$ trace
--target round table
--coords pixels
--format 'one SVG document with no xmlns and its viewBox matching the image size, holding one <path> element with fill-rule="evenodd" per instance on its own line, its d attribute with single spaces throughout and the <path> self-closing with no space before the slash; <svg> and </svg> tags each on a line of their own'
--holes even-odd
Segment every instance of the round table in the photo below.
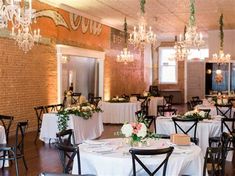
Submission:
<svg viewBox="0 0 235 176">
<path fill-rule="evenodd" d="M 95 145 L 85 143 L 80 145 L 80 152 L 81 166 L 82 174 L 94 174 L 98 176 L 127 176 L 132 175 L 132 161 L 131 156 L 129 152 L 130 147 L 124 143 L 124 139 L 117 138 L 115 139 L 95 140 Z M 203 158 L 201 154 L 201 149 L 197 146 L 193 144 L 189 146 L 175 146 L 174 150 L 172 154 L 169 159 L 167 167 L 166 176 L 177 176 L 182 174 L 196 176 L 201 176 L 203 169 Z M 145 156 L 140 159 L 149 167 L 147 168 L 155 169 L 158 164 L 160 164 L 165 157 L 165 155 L 157 155 L 153 156 Z M 143 149 L 164 148 L 168 147 L 170 144 L 169 140 L 163 139 L 159 139 L 150 141 L 151 145 L 148 147 L 143 147 Z M 77 161 L 75 158 L 73 165 L 73 174 L 77 174 L 78 169 L 77 166 Z M 138 175 L 144 176 L 146 174 L 141 167 L 137 165 Z M 156 175 L 162 175 L 162 169 Z M 102 141 L 100 145 L 101 146 L 97 145 L 97 141 Z"/>
<path fill-rule="evenodd" d="M 136 121 L 135 116 L 135 112 L 139 110 L 140 110 L 140 108 L 141 102 L 120 102 L 116 103 L 106 102 L 102 102 L 101 104 L 101 108 L 103 111 L 102 116 L 103 118 L 103 122 L 106 123 L 118 124 L 128 122 L 132 122 Z"/>
</svg>

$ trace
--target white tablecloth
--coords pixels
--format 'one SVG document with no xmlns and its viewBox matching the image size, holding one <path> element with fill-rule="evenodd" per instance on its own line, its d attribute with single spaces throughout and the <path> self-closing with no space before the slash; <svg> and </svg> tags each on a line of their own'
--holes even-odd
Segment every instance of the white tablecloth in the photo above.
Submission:
<svg viewBox="0 0 235 176">
<path fill-rule="evenodd" d="M 85 120 L 80 117 L 78 117 L 74 115 L 70 115 L 69 117 L 70 119 L 68 123 L 68 128 L 74 130 L 75 140 L 76 143 L 80 143 L 84 140 L 90 139 L 94 139 L 98 137 L 102 134 L 103 130 L 103 124 L 102 120 L 101 113 L 94 113 L 91 119 Z M 46 143 L 49 143 L 50 138 L 52 143 L 56 138 L 56 134 L 59 131 L 57 125 L 58 116 L 54 113 L 47 113 L 43 115 L 43 117 L 41 130 L 40 137 L 38 138 Z"/>
<path fill-rule="evenodd" d="M 159 105 L 163 105 L 164 103 L 164 97 L 152 97 L 150 98 L 149 111 L 149 115 L 157 116 L 157 106 Z"/>
<path fill-rule="evenodd" d="M 0 125 L 0 144 L 6 144 L 6 137 L 4 127 Z M 9 165 L 9 163 L 7 159 L 5 162 L 5 167 L 8 167 Z M 2 166 L 2 160 L 0 160 L 0 169 Z"/>
<path fill-rule="evenodd" d="M 102 102 L 101 107 L 101 108 L 103 111 L 102 115 L 104 124 L 105 123 L 111 123 L 118 124 L 128 122 L 132 122 L 136 121 L 135 116 L 135 112 L 139 110 L 140 110 L 140 102 L 134 102 L 122 103 L 118 103 Z"/>
<path fill-rule="evenodd" d="M 82 174 L 94 174 L 98 176 L 128 176 L 132 175 L 132 161 L 131 156 L 129 152 L 130 147 L 122 144 L 122 139 L 110 139 L 108 140 L 104 140 L 110 142 L 105 146 L 113 149 L 113 151 L 106 153 L 99 153 L 94 151 L 92 147 L 89 149 L 89 145 L 85 144 L 80 145 L 80 149 L 81 165 Z M 203 158 L 201 152 L 201 150 L 198 146 L 192 145 L 179 148 L 180 147 L 175 147 L 174 151 L 170 157 L 168 162 L 166 176 L 176 176 L 184 174 L 194 176 L 201 176 L 203 169 Z M 165 156 L 166 155 L 160 156 L 147 156 L 140 158 L 144 163 L 148 165 L 149 168 L 156 169 L 156 166 L 161 163 Z M 167 147 L 169 140 L 160 139 L 151 146 L 153 148 Z M 147 175 L 142 169 L 140 171 L 141 166 L 137 165 L 138 175 L 144 176 Z M 77 165 L 77 161 L 75 158 L 73 168 L 73 174 L 77 174 L 78 170 Z M 183 150 L 184 152 L 186 148 L 189 153 L 181 153 Z M 155 175 L 162 175 L 162 170 Z M 177 153 L 178 150 L 182 151 L 179 153 Z"/>
<path fill-rule="evenodd" d="M 202 149 L 203 154 L 204 154 L 206 153 L 206 149 L 209 145 L 209 137 L 213 137 L 220 136 L 221 132 L 221 121 L 218 119 L 214 120 L 200 121 L 199 122 L 197 126 L 197 133 L 196 135 L 198 139 L 199 137 L 199 145 Z M 162 134 L 166 134 L 168 135 L 173 134 L 175 133 L 175 129 L 173 121 L 169 118 L 158 117 L 156 121 L 156 129 L 157 133 Z M 180 125 L 183 129 L 187 129 L 194 123 L 190 122 L 181 122 Z M 191 134 L 190 132 L 191 138 L 193 135 L 193 130 L 191 130 Z M 178 132 L 180 132 L 180 129 L 178 129 Z"/>
</svg>

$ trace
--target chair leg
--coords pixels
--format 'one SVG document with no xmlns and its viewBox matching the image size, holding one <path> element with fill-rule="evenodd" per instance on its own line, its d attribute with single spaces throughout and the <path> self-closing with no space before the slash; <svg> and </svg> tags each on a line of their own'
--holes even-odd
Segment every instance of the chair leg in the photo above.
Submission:
<svg viewBox="0 0 235 176">
<path fill-rule="evenodd" d="M 5 163 L 6 151 L 3 151 L 3 156 L 2 169 L 6 168 L 5 167 Z"/>
<path fill-rule="evenodd" d="M 38 128 L 34 142 L 36 145 L 37 141 L 37 140 L 39 136 L 39 130 Z"/>
<path fill-rule="evenodd" d="M 16 157 L 16 153 L 12 150 L 9 151 L 12 152 L 12 155 L 14 159 L 16 172 L 16 176 L 19 176 L 18 163 L 18 161 Z"/>
<path fill-rule="evenodd" d="M 25 169 L 28 170 L 27 164 L 24 156 L 22 158 L 24 163 Z"/>
</svg>

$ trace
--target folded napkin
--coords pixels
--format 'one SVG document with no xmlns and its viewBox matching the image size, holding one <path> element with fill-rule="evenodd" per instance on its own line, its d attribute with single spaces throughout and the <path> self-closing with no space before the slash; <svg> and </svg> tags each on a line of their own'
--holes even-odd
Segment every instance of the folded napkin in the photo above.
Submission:
<svg viewBox="0 0 235 176">
<path fill-rule="evenodd" d="M 176 154 L 189 154 L 193 152 L 193 150 L 191 149 L 182 148 L 174 147 L 173 153 Z"/>
</svg>

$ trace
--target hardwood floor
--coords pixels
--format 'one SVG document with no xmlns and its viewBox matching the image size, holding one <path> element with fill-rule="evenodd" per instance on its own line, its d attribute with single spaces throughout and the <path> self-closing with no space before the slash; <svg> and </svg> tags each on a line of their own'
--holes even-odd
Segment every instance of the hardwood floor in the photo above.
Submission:
<svg viewBox="0 0 235 176">
<path fill-rule="evenodd" d="M 25 150 L 26 160 L 29 168 L 27 172 L 25 170 L 22 160 L 19 160 L 19 164 L 20 176 L 36 176 L 40 173 L 44 171 L 53 172 L 62 172 L 62 169 L 58 153 L 54 147 L 53 144 L 49 145 L 45 144 L 45 146 L 39 139 L 36 146 L 34 143 L 35 132 L 31 132 L 27 133 L 26 137 L 25 146 Z M 115 137 L 114 132 L 120 130 L 121 125 L 105 125 L 104 128 L 105 128 L 104 132 L 100 138 L 108 138 Z M 9 167 L 4 169 L 3 171 L 2 167 L 0 171 L 0 176 L 15 176 L 15 169 L 14 164 Z M 234 176 L 235 174 L 235 163 L 234 161 L 232 162 L 227 162 L 226 165 L 226 176 Z M 181 108 L 183 107 L 177 109 L 180 109 L 178 110 L 183 112 L 185 107 Z M 10 141 L 14 140 L 11 136 Z"/>
</svg>

